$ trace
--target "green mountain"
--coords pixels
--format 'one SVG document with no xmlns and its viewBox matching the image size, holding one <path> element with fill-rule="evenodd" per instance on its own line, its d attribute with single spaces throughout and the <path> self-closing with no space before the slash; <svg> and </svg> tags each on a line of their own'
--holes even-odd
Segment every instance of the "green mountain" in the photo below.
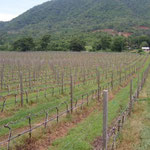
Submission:
<svg viewBox="0 0 150 150">
<path fill-rule="evenodd" d="M 0 35 L 7 33 L 7 35 L 30 35 L 35 36 L 42 35 L 48 32 L 52 34 L 55 33 L 63 33 L 61 34 L 67 33 L 78 32 L 83 31 L 84 32 L 97 30 L 107 28 L 116 29 L 120 31 L 129 30 L 136 26 L 140 26 L 141 25 L 150 27 L 150 0 L 52 0 L 37 6 L 29 10 L 18 17 L 9 22 L 0 22 Z"/>
</svg>

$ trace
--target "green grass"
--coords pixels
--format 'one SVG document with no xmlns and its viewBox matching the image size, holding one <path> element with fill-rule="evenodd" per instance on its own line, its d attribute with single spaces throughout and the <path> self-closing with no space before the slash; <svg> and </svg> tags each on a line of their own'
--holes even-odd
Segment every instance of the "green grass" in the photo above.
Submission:
<svg viewBox="0 0 150 150">
<path fill-rule="evenodd" d="M 150 98 L 148 99 L 146 100 L 148 101 L 143 101 L 146 103 L 145 108 L 145 114 L 141 117 L 144 117 L 143 122 L 143 128 L 141 132 L 140 133 L 140 141 L 141 139 L 140 146 L 139 144 L 137 150 L 149 150 L 150 148 Z"/>
<path fill-rule="evenodd" d="M 20 111 L 14 112 L 12 116 L 2 119 L 1 118 L 0 125 L 4 125 L 9 122 L 11 121 L 15 121 L 27 116 L 30 114 L 39 112 L 43 110 L 43 111 L 58 105 L 63 102 L 66 101 L 68 101 L 69 103 L 70 97 L 69 95 L 65 96 L 61 95 L 57 95 L 52 98 L 48 99 L 45 98 L 37 100 L 39 101 L 34 107 L 34 105 L 29 106 L 27 105 L 19 110 Z M 88 85 L 87 84 L 85 88 L 81 87 L 76 89 L 74 97 L 75 97 L 84 93 L 85 90 L 87 93 L 92 90 L 95 89 L 95 85 L 92 86 Z M 11 125 L 12 128 L 15 129 L 28 125 L 28 121 L 26 120 L 24 121 L 14 125 Z M 44 114 L 42 115 L 41 115 L 37 118 L 32 118 L 32 123 L 33 123 L 37 122 L 41 120 L 41 118 L 44 118 Z M 2 130 L 0 133 L 1 136 L 8 132 L 8 130 Z M 49 115 L 56 113 L 56 110 L 52 110 L 51 113 L 49 111 Z M 39 95 L 40 97 L 42 93 L 39 93 Z M 63 108 L 65 108 L 65 105 L 63 105 Z M 5 112 L 7 110 L 6 108 Z M 81 100 L 81 95 L 80 98 Z M 90 89 L 89 87 L 90 86 Z"/>
<path fill-rule="evenodd" d="M 75 128 L 71 129 L 67 135 L 66 137 L 56 140 L 49 149 L 53 150 L 57 149 L 58 150 L 68 149 L 73 150 L 90 150 L 92 141 L 98 136 L 101 136 L 102 134 L 102 112 L 97 110 L 95 110 L 92 114 Z M 121 106 L 126 106 L 129 100 L 129 86 L 127 86 L 127 87 L 123 89 L 117 94 L 113 100 L 114 101 L 110 101 L 108 105 L 109 115 L 109 125 L 110 125 L 112 120 L 118 115 L 118 112 Z M 66 145 L 69 143 L 70 143 L 68 146 Z"/>
<path fill-rule="evenodd" d="M 58 139 L 53 142 L 51 147 L 49 147 L 49 150 L 91 150 L 92 148 L 92 143 L 95 138 L 102 135 L 102 111 L 95 110 L 91 115 L 82 122 L 78 124 L 75 128 L 70 129 L 70 130 L 65 137 L 61 138 Z M 108 116 L 109 116 L 108 119 L 109 125 L 110 127 L 111 123 L 121 112 L 120 110 L 124 110 L 127 105 L 129 101 L 129 93 L 130 85 L 128 85 L 128 86 L 120 90 L 120 92 L 114 97 L 112 101 L 109 101 L 108 106 L 108 111 L 109 109 Z M 140 77 L 147 67 L 149 63 L 149 61 L 147 61 L 145 65 L 140 72 Z M 133 81 L 133 91 L 136 89 L 137 85 L 137 79 L 136 77 Z"/>
<path fill-rule="evenodd" d="M 56 106 L 62 102 L 65 101 L 70 101 L 69 91 L 69 87 L 66 92 L 68 93 L 65 95 L 56 95 L 47 99 L 43 97 L 37 100 L 31 100 L 33 101 L 28 104 L 24 104 L 26 105 L 22 108 L 10 105 L 10 106 L 6 107 L 5 112 L 7 112 L 8 111 L 11 115 L 6 118 L 4 118 L 0 119 L 0 126 L 1 126 L 11 121 L 15 121 L 27 116 L 27 115 L 40 112 L 41 110 L 45 110 L 52 107 Z M 84 147 L 90 148 L 90 143 L 95 137 L 96 136 L 101 135 L 101 122 L 102 116 L 101 112 L 97 111 L 94 112 L 92 114 L 90 119 L 86 121 L 85 119 L 85 124 L 83 124 L 80 128 L 87 126 L 87 128 L 85 132 L 83 129 L 83 132 L 81 136 L 78 136 L 82 138 L 80 139 L 85 139 L 85 143 L 84 140 L 80 140 L 83 142 L 78 141 L 80 146 L 75 149 L 80 149 L 84 144 Z M 109 110 L 110 108 L 109 116 L 110 114 L 109 120 L 110 118 L 109 123 L 118 115 L 120 108 L 124 107 L 128 100 L 124 100 L 123 98 L 120 102 L 120 100 L 123 96 L 124 99 L 127 93 L 122 93 L 118 99 L 114 100 L 113 101 L 109 103 Z M 74 97 L 75 98 L 79 96 L 80 96 L 86 92 L 87 93 L 95 89 L 97 89 L 97 85 L 96 83 L 88 82 L 89 83 L 75 88 Z M 14 125 L 10 125 L 13 130 L 15 129 L 22 128 L 28 125 L 28 120 L 26 120 L 21 122 Z M 32 118 L 32 122 L 33 124 L 40 121 L 44 118 L 44 114 L 42 115 L 37 116 L 39 117 L 34 117 Z M 0 136 L 2 136 L 8 133 L 8 129 L 5 129 L 0 131 Z M 90 133 L 92 128 L 92 132 L 89 137 L 88 139 L 83 133 L 88 132 L 86 133 Z M 76 133 L 75 135 L 73 131 L 71 131 L 71 138 L 73 141 L 75 136 L 76 138 Z M 107 83 L 106 79 L 104 79 L 101 85 L 103 85 Z M 50 112 L 50 116 L 57 112 L 54 110 Z M 44 92 L 40 92 L 38 96 L 44 96 Z M 31 92 L 30 96 L 32 97 L 36 96 L 36 94 Z M 142 70 L 144 70 L 148 64 L 148 60 L 145 66 Z M 61 107 L 61 110 L 65 109 L 65 105 Z M 82 130 L 77 130 L 77 133 L 80 135 L 79 132 Z M 96 118 L 94 122 L 93 123 L 93 118 Z M 87 124 L 90 123 L 88 128 Z M 93 128 L 93 124 L 95 124 L 94 126 Z M 70 140 L 70 138 L 67 139 Z"/>
<path fill-rule="evenodd" d="M 8 123 L 9 122 L 13 122 L 17 120 L 19 120 L 33 113 L 34 114 L 39 112 L 43 110 L 43 111 L 56 106 L 65 101 L 68 101 L 69 104 L 70 100 L 70 96 L 68 94 L 66 95 L 61 95 L 56 94 L 56 95 L 47 99 L 48 98 L 44 98 L 44 94 L 45 91 L 41 92 L 39 92 L 39 97 L 41 97 L 42 95 L 43 98 L 35 99 L 31 101 L 30 96 L 35 97 L 36 95 L 36 93 L 31 93 L 33 94 L 29 96 L 29 100 L 30 106 L 29 104 L 25 104 L 23 108 L 20 108 L 20 106 L 13 106 L 11 105 L 5 108 L 4 110 L 10 114 L 12 114 L 6 118 L 4 118 L 0 119 L 0 125 L 2 126 Z M 97 89 L 97 84 L 90 82 L 86 83 L 88 84 L 83 85 L 78 87 L 78 85 L 74 90 L 74 98 L 75 98 L 79 97 L 81 100 L 81 95 L 88 93 L 92 91 L 93 90 Z M 20 122 L 16 124 L 9 126 L 13 129 L 17 129 L 22 127 L 22 128 L 28 125 L 28 121 L 27 119 L 25 120 Z M 45 114 L 43 113 L 44 114 L 37 116 L 39 117 L 32 117 L 32 122 L 33 124 L 40 121 L 44 118 Z M 8 133 L 8 129 L 4 129 L 0 131 L 0 136 L 2 136 Z M 50 116 L 56 113 L 56 110 L 54 109 L 50 112 L 49 110 L 49 116 Z M 59 109 L 61 110 L 65 109 L 65 105 L 64 105 Z M 100 85 L 104 85 L 106 83 L 106 79 L 105 81 Z M 67 88 L 66 93 L 69 93 L 69 89 L 68 90 Z M 49 92 L 49 90 L 45 90 L 47 91 L 48 94 Z M 86 93 L 85 92 L 86 90 Z"/>
</svg>

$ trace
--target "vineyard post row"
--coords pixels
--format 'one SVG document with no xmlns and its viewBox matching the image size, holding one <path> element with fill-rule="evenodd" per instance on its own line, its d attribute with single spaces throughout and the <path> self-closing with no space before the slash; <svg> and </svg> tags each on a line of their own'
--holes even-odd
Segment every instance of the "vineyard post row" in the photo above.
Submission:
<svg viewBox="0 0 150 150">
<path fill-rule="evenodd" d="M 122 112 L 121 113 L 109 131 L 108 130 L 108 98 L 108 90 L 104 90 L 103 93 L 103 140 L 102 149 L 104 150 L 108 150 L 108 143 L 111 137 L 113 136 L 113 141 L 111 146 L 110 149 L 113 150 L 116 148 L 116 143 L 118 136 L 120 132 L 123 127 L 123 125 L 128 116 L 132 116 L 131 115 L 133 108 L 133 104 L 138 100 L 140 91 L 141 91 L 144 85 L 148 75 L 150 71 L 150 63 L 148 67 L 142 75 L 141 82 L 139 79 L 139 75 L 138 78 L 137 87 L 134 94 L 133 93 L 133 82 L 131 78 L 130 85 L 130 100 L 124 111 Z"/>
<path fill-rule="evenodd" d="M 23 100 L 24 102 L 23 97 L 24 93 L 26 95 L 26 101 L 28 104 L 28 92 L 26 91 L 24 92 L 23 87 L 22 72 L 20 72 L 20 85 L 19 83 L 20 87 L 19 85 L 20 89 L 20 93 L 19 91 L 21 106 L 23 106 Z M 97 72 L 97 76 L 96 74 L 97 78 L 98 90 L 98 101 L 99 99 L 100 92 L 99 94 L 100 88 L 100 74 L 98 70 Z M 137 71 L 138 67 L 137 69 L 136 63 L 133 67 L 132 71 L 131 69 L 131 65 L 128 69 L 130 75 L 131 74 Z M 112 70 L 111 77 L 111 84 L 113 90 L 114 82 L 114 77 L 113 72 Z M 120 83 L 120 85 L 122 81 L 122 77 L 121 72 L 120 70 L 119 77 Z M 61 87 L 63 93 L 64 90 L 64 85 L 62 81 Z M 6 105 L 6 100 L 8 99 L 4 98 L 3 105 L 3 107 Z M 14 97 L 15 95 L 15 105 L 17 101 L 16 99 L 17 95 L 15 93 Z M 127 69 L 125 72 L 125 79 L 126 77 L 126 73 Z M 52 92 L 54 95 L 54 89 L 53 87 L 53 92 Z M 45 94 L 46 96 L 46 91 Z M 63 77 L 62 80 L 63 81 Z M 3 110 L 3 108 L 1 109 Z"/>
<path fill-rule="evenodd" d="M 20 95 L 19 93 L 20 97 L 20 103 L 23 108 L 24 99 L 23 97 L 24 93 L 26 97 L 25 99 L 27 104 L 29 100 L 28 91 L 26 91 L 24 92 L 23 88 L 22 73 L 20 73 Z M 127 79 L 127 75 L 125 71 L 125 76 L 123 76 L 125 77 L 121 76 L 118 78 L 114 80 L 114 78 L 113 71 L 110 79 L 110 82 L 106 83 L 106 87 L 105 88 L 109 88 L 109 84 L 111 84 L 110 87 L 112 89 L 114 88 L 114 84 L 115 80 L 120 82 L 119 83 L 117 83 L 121 85 L 123 77 L 125 81 Z M 100 85 L 100 73 L 101 72 L 97 71 L 96 76 L 97 76 L 97 80 L 95 81 L 97 81 L 98 91 L 98 102 L 99 100 L 101 95 L 100 92 L 102 90 L 102 87 Z M 70 93 L 71 107 L 72 109 L 73 97 L 73 87 L 75 87 L 75 85 L 73 85 L 73 78 L 71 74 L 70 77 Z M 135 73 L 136 71 L 137 73 L 137 70 L 141 68 L 145 62 L 146 61 L 144 61 L 141 66 L 137 67 L 135 64 L 135 68 L 131 70 L 130 71 L 130 67 L 128 72 L 129 72 L 128 78 L 129 77 Z M 6 102 L 7 99 L 4 96 L 4 100 L 2 106 L 1 112 L 5 111 L 4 110 L 4 107 L 7 105 Z M 13 95 L 15 96 L 15 101 L 14 103 L 16 106 L 17 102 L 17 94 Z M 39 97 L 39 91 L 38 89 L 36 99 L 40 98 Z M 52 88 L 52 96 L 54 96 L 54 88 Z M 47 97 L 47 95 L 46 90 L 44 96 Z M 63 83 L 61 88 L 63 87 L 64 89 Z M 104 90 L 104 86 L 103 88 Z M 79 87 L 79 84 L 78 85 Z M 63 92 L 63 89 L 62 90 Z"/>
<path fill-rule="evenodd" d="M 56 111 L 56 117 L 49 119 L 47 119 L 48 115 L 46 112 L 46 117 L 45 121 L 41 124 L 35 127 L 32 127 L 31 124 L 31 116 L 28 116 L 29 122 L 29 130 L 24 131 L 21 133 L 17 135 L 12 137 L 12 130 L 8 125 L 7 123 L 4 127 L 9 129 L 9 136 L 7 141 L 8 145 L 7 144 L 8 148 L 10 144 L 10 141 L 27 133 L 29 133 L 29 137 L 31 138 L 31 134 L 33 130 L 44 125 L 46 128 L 47 123 L 56 119 L 58 123 L 59 116 L 60 117 L 64 114 L 69 112 L 70 110 L 70 112 L 74 109 L 78 109 L 76 108 L 81 107 L 81 110 L 83 105 L 83 104 L 87 103 L 88 106 L 89 101 L 88 97 L 89 99 L 88 93 L 87 96 L 86 102 L 81 101 L 83 102 L 82 103 L 77 105 L 76 103 L 75 107 L 70 107 L 70 109 L 66 103 L 67 108 L 66 106 L 66 111 L 65 111 L 61 113 L 59 111 L 58 107 L 55 107 Z M 98 98 L 98 89 L 96 89 L 95 92 L 94 91 L 96 97 Z M 134 74 L 134 70 L 133 72 L 130 72 L 129 77 Z M 71 84 L 70 83 L 70 88 L 72 88 L 72 82 L 70 82 Z M 108 88 L 109 90 L 109 87 L 107 86 L 104 88 L 102 89 Z M 111 84 L 109 84 L 111 89 L 112 89 Z M 70 77 L 70 81 L 72 81 L 71 79 Z M 5 141 L 1 143 L 7 142 Z M 83 96 L 82 99 L 83 101 Z"/>
</svg>

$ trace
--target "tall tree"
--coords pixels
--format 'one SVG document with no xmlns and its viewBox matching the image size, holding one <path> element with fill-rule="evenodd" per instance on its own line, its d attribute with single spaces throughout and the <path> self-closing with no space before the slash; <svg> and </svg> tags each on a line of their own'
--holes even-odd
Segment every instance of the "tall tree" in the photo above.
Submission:
<svg viewBox="0 0 150 150">
<path fill-rule="evenodd" d="M 16 51 L 21 51 L 25 52 L 26 51 L 30 51 L 34 50 L 35 45 L 33 39 L 34 38 L 28 37 L 24 38 L 22 38 L 18 40 L 13 43 L 13 50 Z"/>
<path fill-rule="evenodd" d="M 145 47 L 149 47 L 149 44 L 145 41 L 143 41 L 140 46 L 140 48 Z"/>
<path fill-rule="evenodd" d="M 81 51 L 85 51 L 85 47 L 86 43 L 85 41 L 79 38 L 74 38 L 76 39 L 72 39 L 70 42 L 70 46 L 69 47 L 70 51 L 79 51 L 77 52 Z"/>
<path fill-rule="evenodd" d="M 118 36 L 119 37 L 115 37 L 112 44 L 112 51 L 122 52 L 126 47 L 126 42 L 124 37 Z"/>
<path fill-rule="evenodd" d="M 51 39 L 51 35 L 44 35 L 41 39 L 40 46 L 42 51 L 43 50 L 47 50 L 48 46 L 49 42 L 50 44 Z"/>
<path fill-rule="evenodd" d="M 109 36 L 102 36 L 101 41 L 101 46 L 103 50 L 109 49 L 111 45 L 111 37 Z"/>
<path fill-rule="evenodd" d="M 102 45 L 101 40 L 94 42 L 93 47 L 93 51 L 98 51 L 102 49 Z"/>
</svg>

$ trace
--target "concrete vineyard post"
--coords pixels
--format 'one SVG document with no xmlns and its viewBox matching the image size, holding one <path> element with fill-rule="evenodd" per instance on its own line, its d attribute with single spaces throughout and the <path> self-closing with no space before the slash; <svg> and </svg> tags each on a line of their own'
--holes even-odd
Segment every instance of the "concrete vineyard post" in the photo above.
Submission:
<svg viewBox="0 0 150 150">
<path fill-rule="evenodd" d="M 107 139 L 108 141 L 107 136 L 107 132 L 108 126 L 107 128 L 108 124 L 108 90 L 104 90 L 103 93 L 103 150 L 107 150 Z"/>
</svg>

